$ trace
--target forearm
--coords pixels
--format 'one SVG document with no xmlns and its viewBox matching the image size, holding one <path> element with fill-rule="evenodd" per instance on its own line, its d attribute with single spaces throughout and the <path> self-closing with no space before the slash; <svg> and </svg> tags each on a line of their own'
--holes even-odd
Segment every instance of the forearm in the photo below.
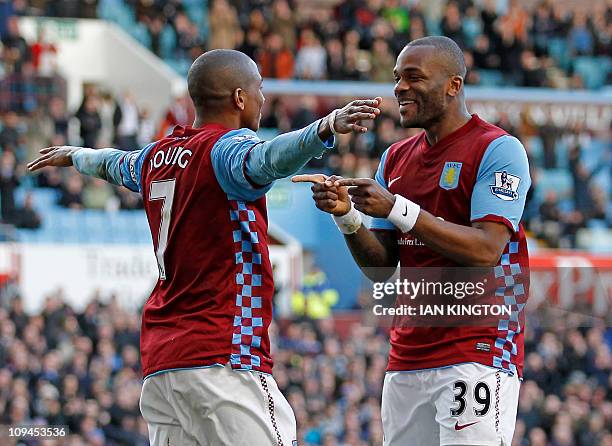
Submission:
<svg viewBox="0 0 612 446">
<path fill-rule="evenodd" d="M 122 182 L 120 171 L 120 161 L 126 152 L 119 150 L 107 148 L 108 149 L 102 149 L 78 148 L 72 155 L 72 161 L 74 166 L 80 173 L 91 176 L 103 179 L 113 184 L 121 186 Z"/>
<path fill-rule="evenodd" d="M 417 239 L 433 250 L 446 257 L 451 259 L 464 266 L 480 267 L 496 265 L 501 255 L 500 244 L 490 239 L 485 231 L 479 228 L 460 225 L 444 221 L 421 209 L 414 228 L 409 232 Z"/>
<path fill-rule="evenodd" d="M 328 126 L 321 124 L 321 121 L 316 121 L 305 128 L 280 135 L 270 141 L 264 142 L 254 147 L 247 159 L 245 167 L 247 176 L 257 184 L 264 185 L 278 179 L 286 177 L 299 171 L 311 158 L 319 156 L 332 147 L 331 145 L 326 145 L 322 138 L 327 139 L 332 136 Z"/>
<path fill-rule="evenodd" d="M 376 234 L 362 225 L 357 232 L 345 235 L 345 241 L 355 261 L 365 275 L 372 280 L 385 280 L 393 274 L 398 263 L 398 255 L 396 250 L 390 250 Z"/>
</svg>

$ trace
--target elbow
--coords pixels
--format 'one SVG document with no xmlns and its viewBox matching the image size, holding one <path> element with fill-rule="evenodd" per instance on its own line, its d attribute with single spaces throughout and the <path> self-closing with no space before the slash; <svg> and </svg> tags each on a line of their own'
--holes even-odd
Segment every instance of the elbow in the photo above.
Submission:
<svg viewBox="0 0 612 446">
<path fill-rule="evenodd" d="M 367 278 L 373 282 L 386 282 L 394 276 L 397 270 L 397 267 L 381 266 L 371 266 L 367 267 L 361 267 L 363 273 Z"/>
<path fill-rule="evenodd" d="M 496 247 L 483 246 L 482 249 L 478 250 L 473 253 L 468 266 L 479 267 L 492 267 L 496 266 L 499 262 L 502 252 Z"/>
</svg>

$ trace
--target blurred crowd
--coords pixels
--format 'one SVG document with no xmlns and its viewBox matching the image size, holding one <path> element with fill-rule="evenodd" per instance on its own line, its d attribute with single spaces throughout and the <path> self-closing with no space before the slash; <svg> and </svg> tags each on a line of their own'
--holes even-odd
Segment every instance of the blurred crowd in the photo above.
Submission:
<svg viewBox="0 0 612 446">
<path fill-rule="evenodd" d="M 35 423 L 68 425 L 71 433 L 67 444 L 71 446 L 92 445 L 147 445 L 147 428 L 139 413 L 138 403 L 141 385 L 141 374 L 138 350 L 139 317 L 136 313 L 121 308 L 115 299 L 105 300 L 95 299 L 82 311 L 76 311 L 64 302 L 60 292 L 48 296 L 41 312 L 35 315 L 26 315 L 20 298 L 4 299 L 0 311 L 0 424 Z M 297 418 L 299 444 L 306 446 L 380 446 L 382 442 L 380 401 L 388 350 L 388 339 L 384 331 L 358 324 L 348 325 L 340 329 L 331 317 L 314 322 L 306 319 L 295 321 L 280 321 L 271 328 L 275 363 L 274 374 L 279 387 L 289 400 Z M 521 391 L 516 434 L 512 446 L 612 446 L 612 374 L 612 330 L 597 325 L 586 327 L 583 320 L 570 318 L 558 322 L 554 328 L 543 328 L 532 320 L 526 333 L 526 358 L 525 379 Z"/>
<path fill-rule="evenodd" d="M 298 0 L 209 0 L 207 20 L 193 1 L 133 1 L 99 0 L 98 11 L 100 16 L 112 5 L 123 3 L 128 14 L 134 17 L 133 34 L 159 56 L 169 60 L 192 60 L 207 49 L 235 48 L 245 52 L 258 62 L 265 77 L 283 78 L 362 80 L 390 82 L 395 58 L 406 42 L 426 35 L 443 34 L 454 39 L 464 50 L 470 71 L 467 83 L 501 83 L 505 85 L 597 88 L 610 81 L 611 10 L 605 1 L 599 0 L 580 5 L 566 1 L 474 0 L 431 1 L 389 0 L 307 2 Z M 113 13 L 108 18 L 124 22 Z M 601 77 L 596 74 L 597 69 L 604 72 Z"/>
<path fill-rule="evenodd" d="M 15 0 L 12 9 L 18 15 L 53 15 L 63 17 L 99 17 L 116 22 L 143 44 L 182 72 L 188 68 L 190 62 L 205 50 L 219 48 L 235 48 L 247 53 L 257 61 L 265 77 L 284 78 L 362 80 L 390 82 L 395 58 L 406 42 L 426 35 L 443 34 L 455 40 L 464 50 L 470 71 L 467 81 L 472 84 L 498 84 L 524 86 L 546 86 L 558 88 L 598 88 L 611 81 L 611 26 L 612 10 L 606 0 L 595 0 L 583 3 L 567 1 L 483 0 L 357 0 L 308 2 L 299 0 L 209 0 L 204 2 L 191 0 L 99 0 L 79 1 Z"/>
</svg>

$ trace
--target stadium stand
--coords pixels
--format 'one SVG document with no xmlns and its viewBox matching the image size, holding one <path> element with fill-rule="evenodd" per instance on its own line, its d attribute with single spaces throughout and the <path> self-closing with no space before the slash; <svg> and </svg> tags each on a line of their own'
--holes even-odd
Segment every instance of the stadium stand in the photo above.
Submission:
<svg viewBox="0 0 612 446">
<path fill-rule="evenodd" d="M 234 47 L 252 56 L 270 78 L 390 81 L 395 56 L 405 43 L 422 35 L 444 33 L 461 43 L 470 67 L 469 84 L 485 86 L 518 86 L 609 90 L 611 80 L 610 7 L 601 1 L 585 2 L 573 10 L 566 1 L 532 2 L 527 9 L 518 1 L 399 2 L 395 0 L 343 1 L 292 1 L 104 0 L 72 1 L 22 0 L 0 4 L 1 61 L 0 68 L 0 191 L 3 238 L 32 243 L 151 243 L 139 196 L 50 168 L 37 177 L 25 175 L 24 165 L 40 147 L 68 143 L 135 148 L 176 123 L 189 124 L 190 111 L 182 98 L 170 108 L 163 124 L 151 123 L 145 108 L 93 86 L 86 87 L 82 107 L 67 110 L 65 81 L 52 70 L 53 46 L 40 42 L 30 45 L 19 35 L 17 17 L 24 15 L 100 18 L 113 22 L 183 75 L 194 57 L 211 48 Z M 121 308 L 116 302 L 95 300 L 81 313 L 63 302 L 61 294 L 47 296 L 41 313 L 28 316 L 14 284 L 7 283 L 0 292 L 0 424 L 33 421 L 69 425 L 73 433 L 69 445 L 148 445 L 146 426 L 137 410 L 141 379 L 138 357 L 139 314 Z M 281 321 L 277 329 L 275 378 L 297 413 L 300 445 L 354 446 L 381 445 L 380 400 L 388 343 L 383 330 L 358 326 L 339 337 L 331 319 L 304 320 L 289 324 Z M 612 446 L 612 333 L 609 328 L 568 319 L 563 327 L 545 328 L 535 319 L 526 333 L 526 368 L 514 446 Z M 529 231 L 541 247 L 582 249 L 609 253 L 612 248 L 610 191 L 611 157 L 610 128 L 597 132 L 581 124 L 568 129 L 524 120 L 517 125 L 502 117 L 498 124 L 525 142 L 535 178 L 525 217 Z M 372 133 L 340 139 L 337 150 L 308 167 L 349 176 L 371 176 L 385 147 L 411 132 L 400 129 L 391 112 L 377 121 Z M 297 128 L 321 115 L 334 105 L 307 95 L 297 102 L 280 97 L 269 97 L 261 134 L 270 135 Z"/>
</svg>

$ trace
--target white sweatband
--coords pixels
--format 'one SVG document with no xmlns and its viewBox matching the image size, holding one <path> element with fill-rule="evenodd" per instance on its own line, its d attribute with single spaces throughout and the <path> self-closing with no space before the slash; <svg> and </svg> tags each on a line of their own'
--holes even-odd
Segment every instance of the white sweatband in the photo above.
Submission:
<svg viewBox="0 0 612 446">
<path fill-rule="evenodd" d="M 359 211 L 358 211 L 351 205 L 351 209 L 347 214 L 340 216 L 331 215 L 335 223 L 343 234 L 352 234 L 358 231 L 362 224 L 362 217 Z"/>
<path fill-rule="evenodd" d="M 387 219 L 390 222 L 398 228 L 403 233 L 409 232 L 414 227 L 420 212 L 420 206 L 400 195 L 395 194 L 396 199 L 393 207 Z"/>
<path fill-rule="evenodd" d="M 338 133 L 335 128 L 335 123 L 336 115 L 338 111 L 338 109 L 334 109 L 328 116 L 328 124 L 330 128 L 330 129 L 334 136 L 338 135 Z"/>
</svg>

